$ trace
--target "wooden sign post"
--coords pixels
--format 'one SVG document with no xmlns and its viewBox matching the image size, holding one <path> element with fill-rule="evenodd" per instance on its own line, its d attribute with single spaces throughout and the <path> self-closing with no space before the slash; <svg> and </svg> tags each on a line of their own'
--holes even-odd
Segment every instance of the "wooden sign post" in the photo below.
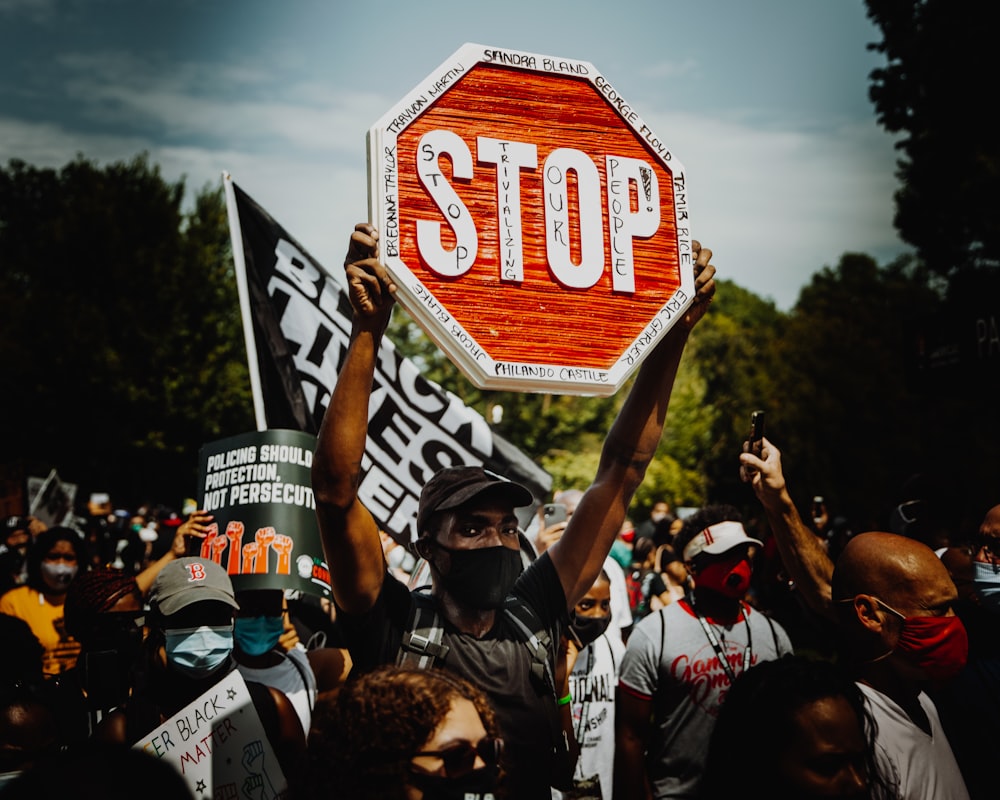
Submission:
<svg viewBox="0 0 1000 800">
<path fill-rule="evenodd" d="M 399 300 L 430 336 L 479 388 L 598 395 L 612 395 L 689 305 L 694 293 L 685 173 L 679 162 L 611 83 L 589 63 L 467 43 L 369 129 L 370 218 L 380 231 L 380 255 L 400 287 Z"/>
</svg>

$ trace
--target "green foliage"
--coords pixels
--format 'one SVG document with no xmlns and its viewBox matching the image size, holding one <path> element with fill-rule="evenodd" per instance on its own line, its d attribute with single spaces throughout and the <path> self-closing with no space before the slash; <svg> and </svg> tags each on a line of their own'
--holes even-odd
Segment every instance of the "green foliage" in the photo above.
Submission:
<svg viewBox="0 0 1000 800">
<path fill-rule="evenodd" d="M 23 460 L 35 474 L 52 465 L 84 491 L 118 487 L 116 501 L 137 503 L 151 493 L 176 501 L 193 493 L 198 448 L 206 441 L 252 428 L 252 411 L 222 190 L 201 190 L 191 214 L 182 213 L 183 183 L 171 184 L 142 156 L 101 168 L 81 157 L 59 170 L 37 169 L 16 160 L 0 171 L 0 357 L 21 390 L 5 392 L 6 413 L 0 423 L 7 458 Z"/>
<path fill-rule="evenodd" d="M 31 474 L 45 474 L 51 465 L 83 491 L 109 491 L 121 505 L 193 494 L 198 449 L 203 443 L 253 429 L 252 406 L 222 190 L 203 188 L 189 213 L 182 212 L 183 184 L 168 184 L 144 157 L 100 168 L 81 157 L 60 170 L 37 169 L 17 161 L 0 170 L 0 367 L 4 374 L 3 460 L 24 462 Z M 921 262 L 905 258 L 881 267 L 867 255 L 850 253 L 816 273 L 789 314 L 728 280 L 720 280 L 713 308 L 693 333 L 679 370 L 662 440 L 630 510 L 637 523 L 661 497 L 678 506 L 721 501 L 756 510 L 752 492 L 738 481 L 738 455 L 754 408 L 767 410 L 767 436 L 781 448 L 792 496 L 803 505 L 817 492 L 860 526 L 883 526 L 902 482 L 915 473 L 944 470 L 970 490 L 956 501 L 980 514 L 999 483 L 996 372 L 975 371 L 961 381 L 914 375 L 907 359 L 914 347 L 913 331 L 943 310 L 974 311 L 980 362 L 986 366 L 996 345 L 995 317 L 978 309 L 997 296 L 996 270 L 958 270 L 946 284 Z M 629 387 L 608 398 L 482 391 L 473 386 L 399 308 L 388 335 L 431 379 L 481 413 L 499 433 L 550 472 L 557 488 L 585 488 L 596 473 L 601 446 Z"/>
<path fill-rule="evenodd" d="M 708 495 L 738 504 L 749 498 L 738 478 L 738 456 L 747 433 L 752 410 L 760 408 L 768 412 L 768 423 L 781 415 L 783 400 L 779 379 L 782 367 L 775 344 L 782 340 L 785 317 L 771 302 L 763 300 L 726 279 L 719 282 L 712 310 L 693 333 L 686 359 L 696 367 L 703 390 L 700 403 L 693 394 L 689 398 L 698 405 L 686 411 L 687 429 L 691 432 L 677 458 L 686 467 L 703 475 Z"/>
<path fill-rule="evenodd" d="M 785 367 L 784 412 L 773 438 L 793 454 L 795 473 L 803 496 L 819 494 L 831 500 L 831 507 L 850 504 L 856 517 L 874 524 L 884 519 L 887 504 L 909 474 L 920 470 L 923 440 L 913 433 L 922 430 L 920 408 L 914 401 L 904 373 L 907 324 L 928 314 L 941 302 L 925 270 L 906 257 L 881 268 L 866 254 L 845 254 L 835 269 L 823 268 L 802 291 L 779 348 Z"/>
</svg>

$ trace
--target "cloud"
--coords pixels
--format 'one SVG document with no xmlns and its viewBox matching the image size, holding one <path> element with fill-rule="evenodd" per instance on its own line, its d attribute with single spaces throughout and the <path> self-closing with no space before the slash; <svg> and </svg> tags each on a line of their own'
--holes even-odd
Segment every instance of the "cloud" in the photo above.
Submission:
<svg viewBox="0 0 1000 800">
<path fill-rule="evenodd" d="M 690 76 L 698 72 L 698 63 L 693 59 L 689 58 L 681 61 L 662 61 L 654 63 L 637 71 L 637 75 L 641 78 L 660 81 L 660 80 L 676 78 L 684 76 Z"/>
</svg>

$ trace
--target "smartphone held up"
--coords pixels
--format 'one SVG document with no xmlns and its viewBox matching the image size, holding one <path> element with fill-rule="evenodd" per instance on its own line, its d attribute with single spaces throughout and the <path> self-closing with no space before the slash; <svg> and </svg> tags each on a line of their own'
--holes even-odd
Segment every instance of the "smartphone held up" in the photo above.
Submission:
<svg viewBox="0 0 1000 800">
<path fill-rule="evenodd" d="M 765 419 L 765 411 L 759 409 L 752 412 L 751 417 L 750 430 L 748 440 L 746 446 L 746 451 L 751 453 L 759 458 L 763 458 L 763 443 Z M 751 481 L 756 470 L 741 464 L 740 467 L 740 476 L 742 481 L 747 482 Z"/>
<path fill-rule="evenodd" d="M 762 457 L 762 442 L 764 434 L 765 415 L 765 411 L 761 410 L 755 410 L 751 416 L 750 434 L 749 439 L 751 452 L 758 457 Z"/>
</svg>

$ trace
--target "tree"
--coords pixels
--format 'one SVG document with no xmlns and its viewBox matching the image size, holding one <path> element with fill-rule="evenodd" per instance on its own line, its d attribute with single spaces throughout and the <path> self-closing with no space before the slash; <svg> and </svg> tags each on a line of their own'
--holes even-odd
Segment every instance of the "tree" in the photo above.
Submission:
<svg viewBox="0 0 1000 800">
<path fill-rule="evenodd" d="M 0 432 L 5 458 L 21 461 L 32 474 L 43 474 L 54 465 L 62 478 L 89 490 L 115 490 L 114 502 L 136 505 L 152 496 L 174 504 L 194 493 L 198 449 L 203 442 L 252 429 L 252 406 L 222 191 L 202 189 L 190 213 L 181 212 L 184 183 L 170 184 L 141 156 L 102 168 L 80 157 L 59 170 L 38 169 L 14 160 L 0 174 L 0 360 L 8 380 Z"/>
<path fill-rule="evenodd" d="M 777 352 L 783 365 L 781 393 L 784 407 L 783 428 L 774 438 L 789 454 L 790 483 L 798 488 L 801 503 L 816 494 L 825 496 L 832 513 L 842 512 L 866 528 L 886 529 L 889 509 L 907 478 L 927 468 L 932 457 L 923 425 L 925 412 L 906 383 L 907 332 L 911 323 L 939 308 L 941 300 L 926 268 L 907 256 L 880 268 L 870 256 L 847 253 L 834 268 L 823 268 L 801 292 Z"/>
<path fill-rule="evenodd" d="M 875 106 L 879 123 L 890 133 L 903 135 L 896 145 L 902 154 L 897 172 L 902 184 L 897 192 L 895 224 L 902 238 L 916 247 L 921 258 L 936 272 L 943 275 L 973 267 L 1000 267 L 1000 144 L 990 112 L 993 80 L 1000 67 L 990 6 L 975 0 L 866 0 L 868 15 L 882 30 L 883 40 L 869 47 L 886 56 L 886 65 L 871 72 L 870 97 Z"/>
</svg>

